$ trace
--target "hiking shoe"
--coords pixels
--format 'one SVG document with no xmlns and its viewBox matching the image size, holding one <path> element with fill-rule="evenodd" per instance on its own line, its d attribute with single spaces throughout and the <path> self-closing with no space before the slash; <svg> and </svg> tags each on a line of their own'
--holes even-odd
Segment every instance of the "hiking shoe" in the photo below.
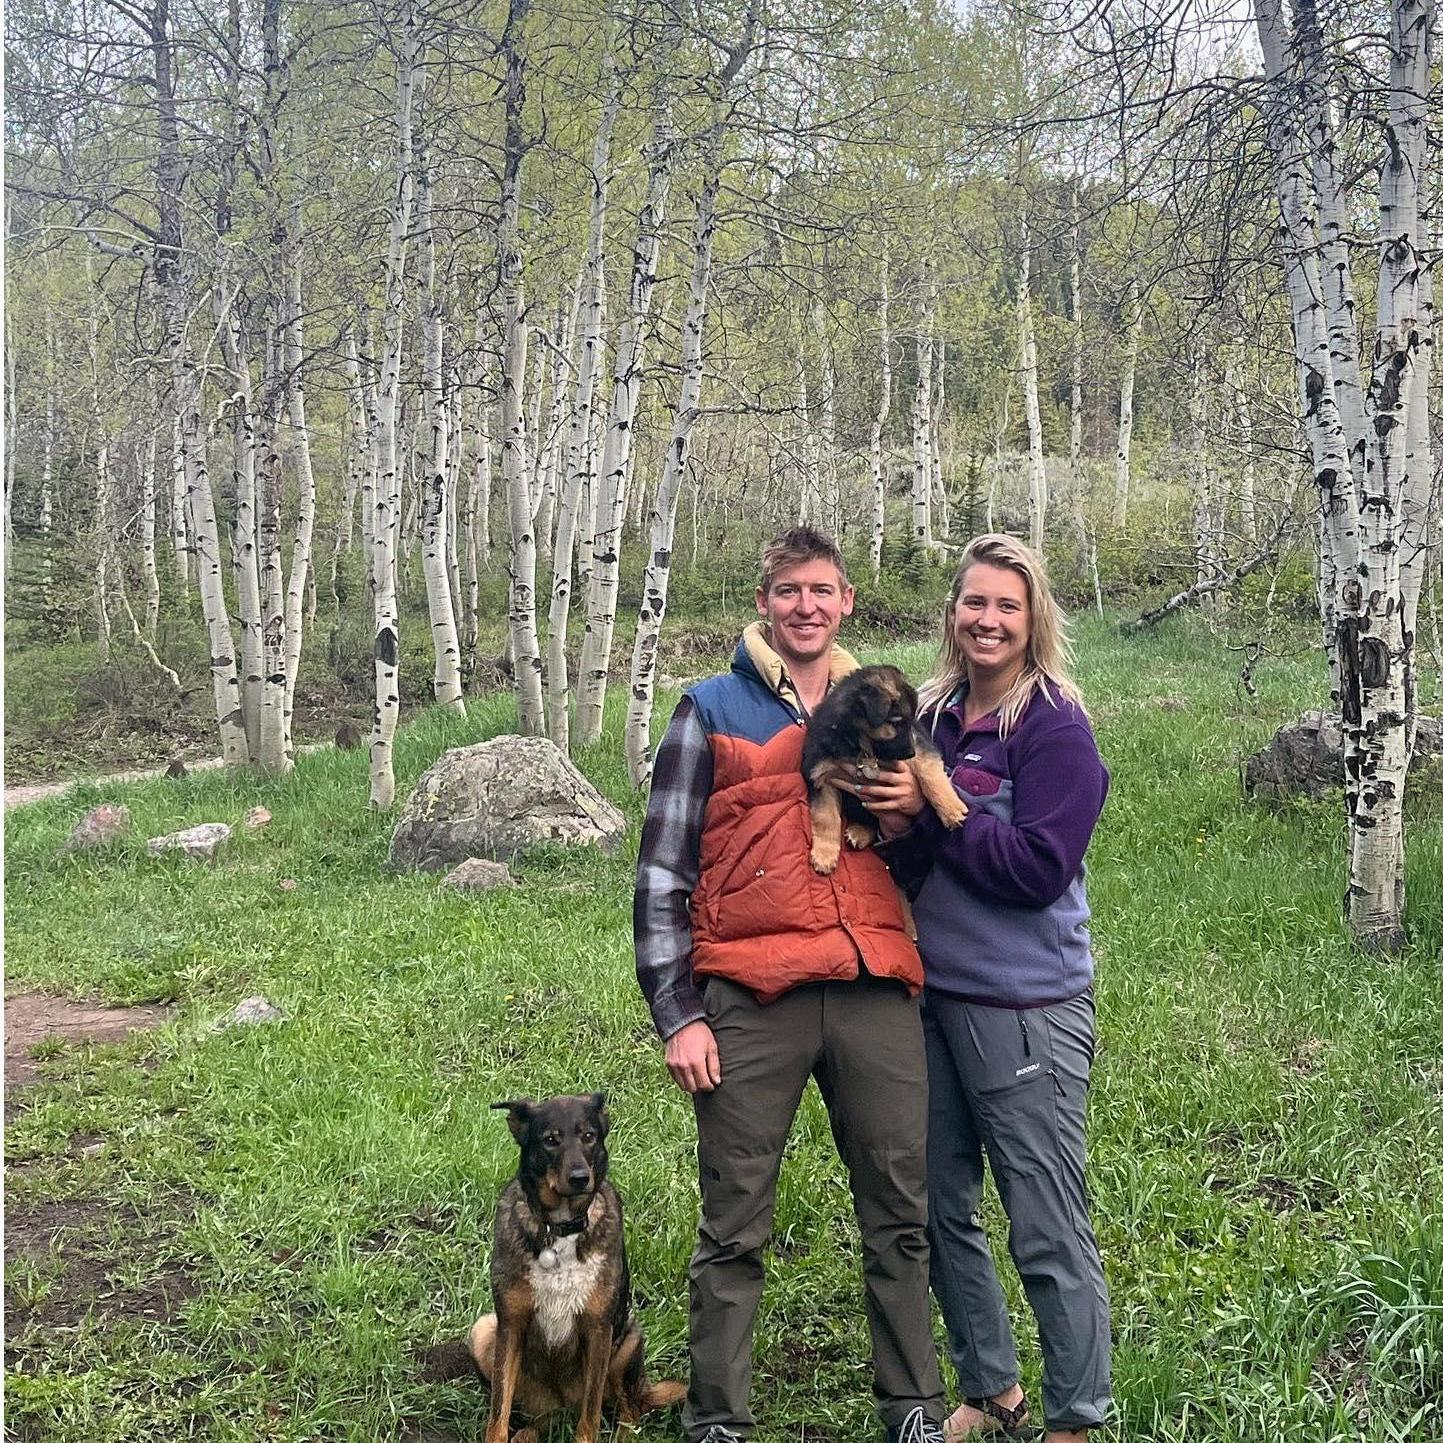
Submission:
<svg viewBox="0 0 1443 1443">
<path fill-rule="evenodd" d="M 742 1443 L 740 1436 L 722 1425 L 715 1424 L 708 1427 L 696 1443 Z"/>
<path fill-rule="evenodd" d="M 909 1412 L 901 1423 L 888 1426 L 885 1433 L 886 1443 L 944 1443 L 944 1435 L 941 1423 L 927 1416 L 923 1407 L 919 1404 Z"/>
</svg>

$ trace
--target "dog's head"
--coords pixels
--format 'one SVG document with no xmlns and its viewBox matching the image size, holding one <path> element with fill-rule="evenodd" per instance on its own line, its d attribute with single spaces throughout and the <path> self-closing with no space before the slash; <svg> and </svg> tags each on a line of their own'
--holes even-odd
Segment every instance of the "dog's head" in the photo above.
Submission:
<svg viewBox="0 0 1443 1443">
<path fill-rule="evenodd" d="M 508 1111 L 508 1124 L 521 1152 L 518 1174 L 527 1190 L 547 1209 L 559 1206 L 566 1200 L 593 1194 L 606 1177 L 608 1161 L 605 1140 L 611 1124 L 604 1094 L 598 1092 L 535 1102 L 527 1098 L 495 1103 L 494 1108 Z"/>
<path fill-rule="evenodd" d="M 859 724 L 859 738 L 868 741 L 873 755 L 884 761 L 901 761 L 912 757 L 915 751 L 913 729 L 917 707 L 917 695 L 903 672 L 894 666 L 876 665 L 861 668 L 848 679 L 856 684 L 856 713 Z"/>
</svg>

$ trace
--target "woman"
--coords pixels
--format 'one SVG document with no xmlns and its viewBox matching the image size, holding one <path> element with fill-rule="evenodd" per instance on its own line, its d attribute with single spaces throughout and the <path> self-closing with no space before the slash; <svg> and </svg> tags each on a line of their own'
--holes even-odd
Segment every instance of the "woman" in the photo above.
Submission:
<svg viewBox="0 0 1443 1443">
<path fill-rule="evenodd" d="M 920 689 L 922 712 L 970 814 L 955 831 L 944 831 L 904 767 L 892 768 L 857 792 L 879 820 L 895 875 L 911 893 L 926 978 L 923 1010 L 930 1088 L 928 1160 L 932 1287 L 940 1302 L 964 1401 L 947 1421 L 949 1441 L 975 1436 L 1036 1437 L 1020 1384 L 1015 1345 L 986 1238 L 978 1222 L 985 1154 L 1010 1222 L 1009 1247 L 1040 1329 L 1047 1443 L 1079 1443 L 1103 1418 L 1110 1394 L 1108 1297 L 1088 1212 L 1084 1175 L 1084 1115 L 1094 1040 L 1093 974 L 1082 861 L 1109 784 L 1078 690 L 1066 673 L 1069 655 L 1062 617 L 1038 555 L 1010 537 L 985 534 L 964 551 L 946 609 L 938 670 Z"/>
</svg>

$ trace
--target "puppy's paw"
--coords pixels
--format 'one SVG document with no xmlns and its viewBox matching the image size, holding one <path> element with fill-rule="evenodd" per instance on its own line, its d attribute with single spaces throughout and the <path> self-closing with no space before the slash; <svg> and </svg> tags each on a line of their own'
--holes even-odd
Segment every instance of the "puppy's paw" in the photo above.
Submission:
<svg viewBox="0 0 1443 1443">
<path fill-rule="evenodd" d="M 944 801 L 942 806 L 934 808 L 943 824 L 948 830 L 955 829 L 964 820 L 968 813 L 968 809 L 965 803 L 953 792 L 951 805 Z"/>
<path fill-rule="evenodd" d="M 876 840 L 876 835 L 871 828 L 861 823 L 850 823 L 845 829 L 844 835 L 847 843 L 853 848 L 859 850 L 871 847 Z"/>
<path fill-rule="evenodd" d="M 840 849 L 836 844 L 814 842 L 810 855 L 812 869 L 820 875 L 830 875 L 835 871 L 839 861 Z"/>
</svg>

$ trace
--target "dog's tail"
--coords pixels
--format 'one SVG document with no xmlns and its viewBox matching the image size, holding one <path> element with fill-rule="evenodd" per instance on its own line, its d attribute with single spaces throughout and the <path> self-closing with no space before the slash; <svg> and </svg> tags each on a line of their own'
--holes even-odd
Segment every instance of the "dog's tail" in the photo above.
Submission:
<svg viewBox="0 0 1443 1443">
<path fill-rule="evenodd" d="M 421 1381 L 428 1383 L 441 1383 L 464 1377 L 480 1377 L 484 1379 L 466 1343 L 460 1340 L 435 1345 L 420 1355 L 418 1372 Z"/>
<path fill-rule="evenodd" d="M 682 1381 L 664 1380 L 659 1382 L 645 1381 L 642 1385 L 639 1399 L 641 1411 L 646 1412 L 667 1408 L 683 1400 L 688 1392 L 688 1385 Z"/>
</svg>

